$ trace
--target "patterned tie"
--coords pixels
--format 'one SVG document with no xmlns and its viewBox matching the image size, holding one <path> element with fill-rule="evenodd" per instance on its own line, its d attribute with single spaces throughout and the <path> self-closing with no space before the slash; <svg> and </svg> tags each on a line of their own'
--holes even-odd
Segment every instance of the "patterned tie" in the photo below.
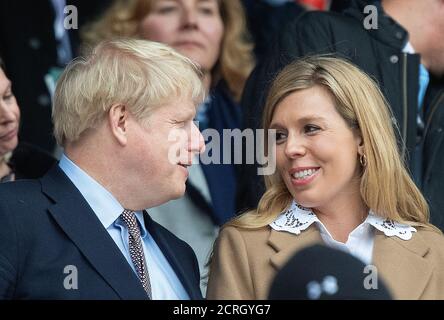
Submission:
<svg viewBox="0 0 444 320">
<path fill-rule="evenodd" d="M 142 245 L 140 230 L 134 212 L 129 210 L 125 209 L 121 215 L 123 222 L 126 224 L 129 234 L 128 240 L 131 259 L 135 267 L 138 276 L 149 298 L 151 299 L 151 288 L 148 271 Z"/>
</svg>

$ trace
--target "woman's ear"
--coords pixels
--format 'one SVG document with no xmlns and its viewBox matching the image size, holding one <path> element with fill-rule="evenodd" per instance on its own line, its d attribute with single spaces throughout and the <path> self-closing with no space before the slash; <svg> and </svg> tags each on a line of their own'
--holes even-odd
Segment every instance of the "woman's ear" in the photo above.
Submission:
<svg viewBox="0 0 444 320">
<path fill-rule="evenodd" d="M 364 142 L 362 136 L 360 132 L 356 132 L 356 137 L 355 135 L 356 143 L 357 143 L 358 153 L 360 156 L 364 154 Z"/>
<path fill-rule="evenodd" d="M 123 146 L 127 144 L 128 115 L 128 111 L 125 105 L 120 104 L 112 105 L 108 113 L 108 123 L 112 134 L 119 144 Z"/>
</svg>

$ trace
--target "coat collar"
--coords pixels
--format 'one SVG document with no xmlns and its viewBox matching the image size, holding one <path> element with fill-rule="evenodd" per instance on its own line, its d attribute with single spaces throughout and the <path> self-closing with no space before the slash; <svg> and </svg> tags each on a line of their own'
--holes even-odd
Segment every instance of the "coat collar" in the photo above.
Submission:
<svg viewBox="0 0 444 320">
<path fill-rule="evenodd" d="M 325 227 L 312 210 L 301 206 L 293 200 L 290 206 L 273 221 L 270 225 L 272 228 L 278 231 L 286 231 L 298 235 L 300 234 L 314 223 L 319 223 L 325 230 Z M 387 236 L 395 236 L 407 241 L 412 238 L 414 232 L 418 232 L 415 228 L 409 225 L 396 222 L 390 219 L 383 218 L 376 214 L 371 210 L 361 226 L 365 224 L 370 225 L 374 228 L 382 232 Z"/>
<path fill-rule="evenodd" d="M 432 275 L 433 267 L 425 258 L 431 247 L 425 242 L 420 233 L 416 233 L 410 240 L 404 241 L 395 237 L 387 237 L 381 231 L 376 231 L 373 253 L 373 263 L 380 272 L 382 278 L 391 290 L 393 295 L 397 299 L 413 299 L 415 300 L 420 298 L 429 280 Z"/>
<path fill-rule="evenodd" d="M 353 0 L 348 8 L 344 10 L 343 14 L 354 18 L 361 21 L 361 25 L 370 15 L 363 9 L 370 4 L 374 6 L 377 10 L 378 16 L 377 20 L 378 24 L 378 28 L 368 30 L 368 34 L 374 38 L 390 47 L 400 50 L 404 47 L 408 40 L 408 34 L 406 30 L 392 18 L 384 12 L 383 8 L 380 1 L 375 1 L 361 0 Z"/>
<path fill-rule="evenodd" d="M 383 233 L 377 230 L 375 235 L 375 239 L 373 253 L 373 263 L 388 286 L 391 290 L 393 295 L 396 299 L 416 299 L 420 298 L 432 274 L 433 266 L 424 258 L 430 249 L 429 245 L 423 240 L 420 233 L 415 233 L 411 239 L 406 241 L 396 237 L 388 237 Z M 270 232 L 267 244 L 273 248 L 275 252 L 270 259 L 271 265 L 277 270 L 281 269 L 285 264 L 296 252 L 305 247 L 323 243 L 320 233 L 317 228 L 313 223 L 309 228 L 297 236 L 288 232 L 277 231 L 270 228 Z M 363 272 L 363 279 L 367 276 Z"/>
<path fill-rule="evenodd" d="M 267 244 L 271 246 L 275 250 L 275 254 L 270 257 L 270 262 L 276 270 L 281 269 L 285 263 L 289 260 L 294 253 L 305 247 L 310 246 L 316 244 L 322 244 L 323 242 L 319 231 L 313 223 L 310 227 L 300 234 L 296 236 L 293 234 L 286 232 L 278 231 L 271 229 Z"/>
<path fill-rule="evenodd" d="M 138 299 L 142 300 L 147 298 L 146 294 L 139 280 L 116 245 L 95 214 L 77 189 L 59 167 L 56 165 L 40 180 L 43 193 L 53 200 L 53 205 L 49 207 L 49 211 L 56 222 L 77 247 L 101 277 L 105 280 L 121 299 Z"/>
</svg>

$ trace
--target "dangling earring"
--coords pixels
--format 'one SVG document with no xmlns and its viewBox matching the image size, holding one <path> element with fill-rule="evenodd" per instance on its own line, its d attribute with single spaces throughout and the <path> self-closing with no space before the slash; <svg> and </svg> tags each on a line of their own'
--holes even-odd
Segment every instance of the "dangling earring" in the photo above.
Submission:
<svg viewBox="0 0 444 320">
<path fill-rule="evenodd" d="M 364 167 L 366 167 L 367 163 L 367 158 L 365 154 L 361 154 L 359 160 L 360 160 L 360 164 Z"/>
</svg>

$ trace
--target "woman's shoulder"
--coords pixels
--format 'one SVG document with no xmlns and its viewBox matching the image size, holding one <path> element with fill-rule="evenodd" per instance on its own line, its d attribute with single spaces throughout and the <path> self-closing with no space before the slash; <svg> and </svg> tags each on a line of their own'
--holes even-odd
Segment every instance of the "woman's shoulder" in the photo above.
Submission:
<svg viewBox="0 0 444 320">
<path fill-rule="evenodd" d="M 219 236 L 219 241 L 224 242 L 243 243 L 247 245 L 263 243 L 266 242 L 269 237 L 271 228 L 268 225 L 263 227 L 257 228 L 251 229 L 253 228 L 244 228 L 236 226 L 230 225 L 226 225 L 221 228 Z"/>
<path fill-rule="evenodd" d="M 417 232 L 414 236 L 421 240 L 425 246 L 429 248 L 427 254 L 430 254 L 434 256 L 439 256 L 441 261 L 444 262 L 444 237 L 443 233 L 438 230 L 435 230 L 429 227 L 421 227 L 417 228 Z"/>
<path fill-rule="evenodd" d="M 417 227 L 417 236 L 424 240 L 427 244 L 439 246 L 440 248 L 441 246 L 444 251 L 444 234 L 438 230 L 436 230 L 430 227 Z"/>
</svg>

